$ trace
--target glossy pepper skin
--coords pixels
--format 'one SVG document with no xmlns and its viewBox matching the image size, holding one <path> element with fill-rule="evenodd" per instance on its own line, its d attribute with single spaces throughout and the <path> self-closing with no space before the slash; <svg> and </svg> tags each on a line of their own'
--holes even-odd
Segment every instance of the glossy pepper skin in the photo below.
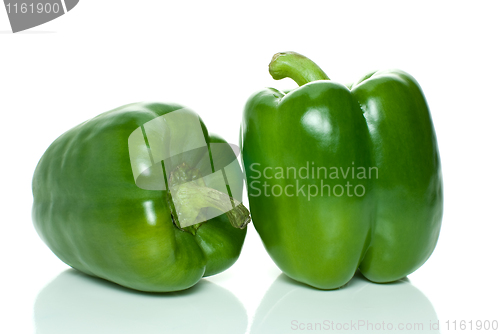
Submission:
<svg viewBox="0 0 500 334">
<path fill-rule="evenodd" d="M 252 220 L 269 254 L 281 270 L 291 278 L 320 289 L 333 289 L 341 287 L 351 279 L 358 268 L 367 279 L 380 283 L 395 281 L 415 271 L 429 258 L 437 243 L 443 211 L 442 180 L 438 147 L 429 109 L 421 89 L 413 77 L 399 70 L 378 71 L 368 75 L 350 87 L 331 81 L 317 65 L 304 56 L 291 52 L 275 54 L 270 66 L 270 72 L 275 79 L 290 77 L 301 86 L 287 93 L 271 88 L 264 89 L 252 96 L 246 104 L 241 130 L 241 144 Z M 349 177 L 330 178 L 331 166 L 339 168 L 357 167 L 355 178 Z M 310 172 L 308 179 L 302 179 L 291 172 L 286 176 L 287 167 L 298 169 L 308 164 Z M 327 187 L 344 186 L 344 195 L 338 196 L 328 193 Z M 329 176 L 319 171 L 312 179 L 311 167 L 327 167 Z M 366 175 L 358 177 L 359 167 L 365 167 Z M 346 181 L 353 185 L 350 189 L 351 196 L 347 195 Z M 360 185 L 357 193 L 362 196 L 353 195 L 354 185 Z M 278 166 L 285 170 L 285 177 L 280 176 Z M 305 184 L 304 194 L 296 190 Z M 314 193 L 314 185 L 318 190 L 317 196 L 308 196 Z M 373 174 L 367 177 L 370 166 Z"/>
<path fill-rule="evenodd" d="M 134 181 L 128 144 L 128 138 L 135 129 L 156 118 L 182 108 L 175 104 L 147 103 L 137 103 L 124 106 L 102 114 L 79 125 L 63 134 L 51 144 L 38 163 L 33 178 L 33 191 L 34 201 L 32 214 L 35 228 L 43 240 L 60 259 L 72 267 L 87 274 L 103 278 L 129 288 L 145 291 L 160 292 L 183 290 L 196 284 L 202 277 L 216 274 L 230 267 L 238 259 L 246 233 L 246 228 L 240 229 L 231 226 L 226 213 L 196 226 L 181 229 L 174 223 L 168 191 L 145 190 L 138 187 Z M 207 145 L 227 142 L 216 136 L 210 135 L 200 119 L 201 126 Z M 190 133 L 186 132 L 177 138 L 179 145 L 189 142 Z M 200 157 L 192 156 L 188 164 L 195 167 Z M 242 192 L 242 181 L 240 176 L 240 185 L 233 192 Z M 235 177 L 233 171 L 227 170 L 227 178 Z M 184 124 L 176 124 L 181 129 Z"/>
</svg>

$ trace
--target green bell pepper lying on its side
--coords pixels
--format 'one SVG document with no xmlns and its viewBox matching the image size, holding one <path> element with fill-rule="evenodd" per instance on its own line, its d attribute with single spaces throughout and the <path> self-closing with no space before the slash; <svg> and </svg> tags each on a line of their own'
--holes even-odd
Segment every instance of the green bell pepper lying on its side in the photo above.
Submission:
<svg viewBox="0 0 500 334">
<path fill-rule="evenodd" d="M 416 270 L 429 258 L 437 243 L 443 211 L 442 181 L 438 148 L 430 113 L 419 84 L 408 74 L 398 70 L 373 72 L 350 87 L 330 81 L 326 74 L 312 61 L 295 52 L 275 54 L 269 68 L 274 79 L 292 78 L 300 87 L 286 93 L 270 88 L 256 93 L 246 104 L 241 131 L 241 144 L 253 222 L 269 254 L 282 271 L 293 279 L 321 289 L 335 289 L 347 283 L 358 268 L 365 277 L 374 282 L 391 282 L 402 278 Z"/>
<path fill-rule="evenodd" d="M 103 278 L 133 289 L 156 292 L 176 291 L 191 287 L 203 277 L 219 273 L 230 267 L 238 259 L 246 233 L 246 225 L 251 217 L 240 201 L 243 187 L 242 173 L 232 149 L 224 140 L 208 133 L 204 124 L 195 113 L 174 104 L 138 103 L 125 106 L 102 114 L 79 125 L 63 134 L 51 144 L 38 163 L 33 178 L 33 219 L 37 232 L 54 253 L 65 263 L 87 274 Z"/>
</svg>

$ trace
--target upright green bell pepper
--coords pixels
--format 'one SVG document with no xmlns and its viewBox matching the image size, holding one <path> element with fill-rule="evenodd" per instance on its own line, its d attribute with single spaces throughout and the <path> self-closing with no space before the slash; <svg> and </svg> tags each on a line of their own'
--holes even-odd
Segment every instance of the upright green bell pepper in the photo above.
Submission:
<svg viewBox="0 0 500 334">
<path fill-rule="evenodd" d="M 156 292 L 174 291 L 189 288 L 205 276 L 216 274 L 230 267 L 238 259 L 246 233 L 245 225 L 249 220 L 248 211 L 235 198 L 241 199 L 243 184 L 241 170 L 231 147 L 221 138 L 208 134 L 206 127 L 196 114 L 175 104 L 138 103 L 124 106 L 102 114 L 79 125 L 63 134 L 51 144 L 38 163 L 33 178 L 33 219 L 37 232 L 54 253 L 65 263 L 87 274 L 103 278 L 133 289 Z M 210 217 L 209 210 L 217 210 Z M 219 181 L 215 178 L 210 175 L 219 175 Z"/>
<path fill-rule="evenodd" d="M 274 79 L 292 78 L 300 87 L 287 93 L 271 88 L 265 89 L 252 96 L 246 104 L 241 130 L 242 157 L 246 175 L 252 220 L 268 252 L 279 268 L 291 278 L 321 289 L 335 289 L 347 283 L 358 268 L 365 277 L 374 282 L 391 282 L 402 278 L 416 270 L 429 258 L 437 243 L 443 210 L 442 180 L 437 142 L 430 113 L 421 89 L 413 77 L 399 70 L 377 71 L 369 74 L 353 85 L 347 86 L 331 81 L 317 65 L 304 56 L 291 52 L 275 54 L 268 68 Z"/>
</svg>

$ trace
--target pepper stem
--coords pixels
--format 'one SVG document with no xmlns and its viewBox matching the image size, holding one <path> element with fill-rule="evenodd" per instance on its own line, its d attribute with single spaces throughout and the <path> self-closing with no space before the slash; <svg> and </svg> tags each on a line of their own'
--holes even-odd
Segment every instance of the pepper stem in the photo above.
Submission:
<svg viewBox="0 0 500 334">
<path fill-rule="evenodd" d="M 226 214 L 230 222 L 233 227 L 242 229 L 250 222 L 250 216 L 249 212 L 242 203 L 237 201 L 229 196 L 217 190 L 203 185 L 199 185 L 194 182 L 190 182 L 172 187 L 171 192 L 177 215 L 179 227 L 184 228 L 205 221 L 203 208 L 214 208 Z"/>
<path fill-rule="evenodd" d="M 168 202 L 170 206 L 173 220 L 177 227 L 183 230 L 194 234 L 200 225 L 214 216 L 208 214 L 207 209 L 214 208 L 226 214 L 230 222 L 233 227 L 243 229 L 250 221 L 250 213 L 242 203 L 224 193 L 212 188 L 206 186 L 204 181 L 200 176 L 199 171 L 193 168 L 189 168 L 186 164 L 181 164 L 170 174 L 169 181 Z"/>
<path fill-rule="evenodd" d="M 269 71 L 272 77 L 276 80 L 280 80 L 284 78 L 290 78 L 296 82 L 300 86 L 313 81 L 322 80 L 329 80 L 329 78 L 321 69 L 318 65 L 308 58 L 298 53 L 289 51 L 290 52 L 281 52 L 274 55 L 269 65 Z"/>
</svg>

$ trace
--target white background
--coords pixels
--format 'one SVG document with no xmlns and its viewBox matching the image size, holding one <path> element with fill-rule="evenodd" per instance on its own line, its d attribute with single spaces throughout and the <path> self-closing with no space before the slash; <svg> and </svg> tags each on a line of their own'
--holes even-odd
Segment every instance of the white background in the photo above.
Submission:
<svg viewBox="0 0 500 334">
<path fill-rule="evenodd" d="M 308 1 L 226 2 L 82 0 L 72 11 L 58 19 L 25 32 L 12 35 L 5 10 L 0 9 L 0 36 L 1 188 L 0 285 L 2 305 L 0 328 L 1 333 L 40 333 L 71 332 L 136 333 L 191 333 L 196 332 L 273 333 L 306 332 L 291 329 L 291 321 L 307 322 L 310 317 L 327 320 L 370 318 L 388 322 L 402 320 L 429 322 L 425 314 L 435 312 L 441 323 L 441 332 L 446 332 L 446 320 L 500 320 L 499 291 L 499 151 L 500 91 L 498 2 L 404 2 Z M 438 246 L 429 261 L 403 283 L 404 287 L 374 285 L 358 280 L 340 291 L 322 292 L 296 285 L 281 277 L 269 292 L 269 301 L 261 301 L 280 272 L 267 255 L 252 224 L 239 261 L 227 271 L 207 280 L 218 284 L 202 283 L 194 292 L 161 299 L 130 293 L 69 272 L 38 237 L 31 223 L 31 177 L 37 162 L 50 143 L 64 131 L 100 113 L 128 103 L 140 101 L 172 101 L 190 107 L 201 115 L 210 130 L 237 144 L 242 108 L 250 94 L 264 87 L 290 88 L 296 85 L 288 79 L 275 83 L 266 70 L 273 53 L 291 50 L 301 52 L 319 64 L 332 80 L 348 83 L 375 69 L 399 68 L 412 74 L 422 86 L 432 113 L 441 153 L 445 191 L 445 213 Z M 55 291 L 72 291 L 79 296 L 63 294 L 60 300 L 40 291 L 52 281 Z M 58 285 L 52 280 L 62 272 L 65 279 Z M 422 293 L 415 301 L 411 295 L 418 289 Z M 398 294 L 400 302 L 386 302 Z"/>
</svg>

